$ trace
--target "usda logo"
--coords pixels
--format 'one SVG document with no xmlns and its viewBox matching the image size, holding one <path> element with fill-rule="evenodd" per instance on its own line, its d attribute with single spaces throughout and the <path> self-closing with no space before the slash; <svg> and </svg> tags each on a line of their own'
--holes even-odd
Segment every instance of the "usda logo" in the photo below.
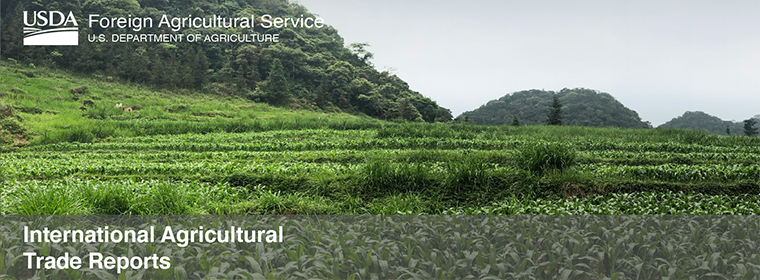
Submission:
<svg viewBox="0 0 760 280">
<path fill-rule="evenodd" d="M 78 45 L 78 25 L 71 11 L 66 15 L 59 11 L 33 11 L 30 18 L 28 11 L 24 11 L 24 45 L 35 45 L 39 46 L 44 45 L 64 45 L 73 46 Z"/>
</svg>

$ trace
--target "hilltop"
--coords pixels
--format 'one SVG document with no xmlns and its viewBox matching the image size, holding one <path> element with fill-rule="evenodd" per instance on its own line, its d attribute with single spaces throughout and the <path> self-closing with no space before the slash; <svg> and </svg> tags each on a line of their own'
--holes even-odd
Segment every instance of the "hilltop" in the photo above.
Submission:
<svg viewBox="0 0 760 280">
<path fill-rule="evenodd" d="M 553 96 L 557 95 L 562 105 L 563 125 L 605 127 L 640 128 L 650 127 L 648 123 L 642 121 L 636 112 L 626 107 L 618 101 L 610 94 L 580 87 L 575 89 L 563 89 L 559 92 L 540 90 L 535 89 L 516 92 L 506 95 L 496 100 L 491 101 L 475 110 L 462 113 L 457 119 L 462 120 L 466 118 L 477 124 L 492 125 L 498 125 L 511 124 L 516 116 L 522 125 L 533 125 L 546 124 L 547 117 Z"/>
<path fill-rule="evenodd" d="M 726 121 L 719 118 L 700 111 L 687 111 L 681 116 L 675 118 L 659 126 L 661 128 L 672 128 L 695 129 L 704 130 L 712 133 L 726 135 L 726 128 L 729 128 L 730 134 L 743 134 L 744 129 L 743 126 L 743 122 Z M 760 115 L 758 115 L 753 117 L 760 120 Z"/>
</svg>

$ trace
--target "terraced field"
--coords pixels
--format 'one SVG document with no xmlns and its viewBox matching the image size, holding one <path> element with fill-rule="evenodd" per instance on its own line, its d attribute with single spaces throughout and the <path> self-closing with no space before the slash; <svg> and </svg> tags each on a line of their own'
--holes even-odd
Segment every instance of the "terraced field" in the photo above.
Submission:
<svg viewBox="0 0 760 280">
<path fill-rule="evenodd" d="M 398 214 L 714 214 L 759 214 L 760 172 L 760 142 L 757 138 L 717 136 L 695 131 L 673 130 L 627 130 L 606 128 L 554 127 L 485 127 L 469 125 L 377 123 L 377 128 L 360 130 L 327 128 L 270 130 L 259 132 L 162 135 L 108 138 L 92 143 L 69 142 L 25 147 L 2 154 L 4 186 L 0 192 L 1 212 L 7 214 Z"/>
</svg>

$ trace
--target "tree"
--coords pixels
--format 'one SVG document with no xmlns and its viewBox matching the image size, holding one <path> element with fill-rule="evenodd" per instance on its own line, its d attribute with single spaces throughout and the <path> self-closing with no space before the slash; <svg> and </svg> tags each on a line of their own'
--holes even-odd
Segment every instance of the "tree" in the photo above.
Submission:
<svg viewBox="0 0 760 280">
<path fill-rule="evenodd" d="M 251 90 L 255 89 L 257 82 L 259 82 L 259 76 L 257 66 L 259 60 L 257 54 L 257 47 L 250 45 L 246 45 L 237 49 L 237 54 L 232 61 L 232 67 L 236 72 L 236 83 L 239 89 Z"/>
<path fill-rule="evenodd" d="M 451 121 L 453 117 L 450 109 L 439 107 L 435 122 L 449 122 Z"/>
<path fill-rule="evenodd" d="M 751 119 L 744 120 L 744 131 L 745 135 L 750 136 L 757 136 L 758 134 L 758 128 L 754 127 L 754 125 L 758 122 L 753 118 L 749 118 Z"/>
<path fill-rule="evenodd" d="M 421 114 L 419 112 L 416 107 L 414 107 L 412 103 L 407 97 L 398 101 L 399 113 L 400 117 L 408 121 L 419 122 L 424 121 Z"/>
<path fill-rule="evenodd" d="M 548 115 L 547 125 L 562 125 L 561 107 L 562 107 L 561 103 L 559 101 L 558 97 L 554 94 L 553 100 L 550 111 Z"/>
<path fill-rule="evenodd" d="M 512 124 L 510 125 L 515 126 L 520 126 L 520 122 L 517 116 L 514 116 L 512 122 Z"/>
<path fill-rule="evenodd" d="M 275 58 L 272 63 L 272 67 L 268 76 L 266 82 L 264 89 L 268 104 L 279 105 L 285 104 L 289 96 L 288 87 L 288 82 L 285 76 L 284 70 L 282 65 L 279 59 Z"/>
<path fill-rule="evenodd" d="M 347 98 L 347 94 L 350 90 L 350 83 L 354 78 L 354 67 L 346 61 L 338 61 L 327 68 L 326 76 L 328 80 L 326 82 L 329 88 L 329 94 L 327 94 L 327 99 L 334 104 L 343 109 L 347 108 L 350 104 Z"/>
<path fill-rule="evenodd" d="M 96 11 L 101 14 L 108 17 L 124 17 L 138 13 L 140 6 L 139 2 L 136 0 L 91 0 L 89 1 L 81 1 L 84 2 L 83 12 L 94 12 Z"/>
<path fill-rule="evenodd" d="M 370 47 L 369 43 L 363 42 L 365 43 L 353 43 L 348 46 L 348 47 L 352 54 L 356 56 L 358 60 L 365 64 L 369 66 L 373 66 L 370 60 L 374 57 L 374 54 L 366 50 L 365 47 Z"/>
<path fill-rule="evenodd" d="M 199 47 L 196 51 L 192 48 L 186 48 L 182 57 L 184 60 L 182 64 L 183 70 L 180 74 L 182 75 L 182 84 L 196 88 L 202 88 L 202 86 L 206 84 L 207 79 L 206 75 L 208 72 L 208 62 L 206 56 Z"/>
<path fill-rule="evenodd" d="M 439 107 L 436 102 L 426 97 L 414 97 L 410 99 L 411 104 L 416 108 L 421 115 L 423 120 L 427 122 L 434 122 L 438 114 L 438 109 Z"/>
<path fill-rule="evenodd" d="M 730 127 L 728 124 L 726 127 L 726 135 L 730 135 Z"/>
</svg>

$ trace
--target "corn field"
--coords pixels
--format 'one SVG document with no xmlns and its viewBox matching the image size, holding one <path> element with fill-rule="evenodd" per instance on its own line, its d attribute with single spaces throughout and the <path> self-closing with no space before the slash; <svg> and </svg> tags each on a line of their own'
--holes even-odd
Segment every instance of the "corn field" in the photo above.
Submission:
<svg viewBox="0 0 760 280">
<path fill-rule="evenodd" d="M 19 204 L 48 189 L 67 189 L 71 200 L 82 209 L 65 208 L 78 213 L 122 214 L 131 213 L 170 213 L 159 204 L 145 210 L 138 191 L 116 193 L 124 196 L 113 198 L 130 202 L 119 211 L 97 208 L 88 196 L 105 184 L 108 189 L 119 189 L 135 183 L 145 190 L 170 186 L 183 197 L 197 197 L 199 202 L 186 204 L 181 213 L 357 214 L 536 213 L 660 213 L 668 214 L 727 213 L 760 214 L 750 200 L 760 193 L 760 144 L 745 136 L 722 137 L 685 131 L 627 130 L 590 128 L 490 127 L 451 125 L 388 124 L 378 128 L 360 129 L 289 129 L 239 133 L 221 132 L 202 134 L 149 135 L 137 137 L 111 137 L 92 143 L 64 142 L 19 148 L 0 154 L 3 181 L 1 214 L 64 212 L 54 205 L 33 207 Z M 632 194 L 632 201 L 647 201 L 646 197 L 675 192 L 674 200 L 703 195 L 721 205 L 735 205 L 737 209 L 703 210 L 676 209 L 665 212 L 654 203 L 629 204 L 626 209 L 615 208 L 615 196 Z M 193 193 L 198 188 L 236 194 L 224 197 Z M 564 210 L 535 210 L 537 205 L 564 205 Z M 496 210 L 501 202 L 526 209 Z M 558 162 L 541 162 L 551 157 Z"/>
</svg>

